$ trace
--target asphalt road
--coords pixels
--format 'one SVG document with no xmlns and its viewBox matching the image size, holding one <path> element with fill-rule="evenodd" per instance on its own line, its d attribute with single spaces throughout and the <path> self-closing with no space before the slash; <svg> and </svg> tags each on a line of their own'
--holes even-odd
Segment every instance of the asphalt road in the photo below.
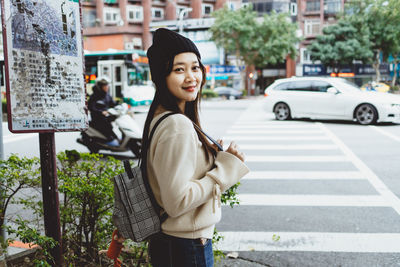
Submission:
<svg viewBox="0 0 400 267">
<path fill-rule="evenodd" d="M 222 261 L 221 266 L 400 266 L 400 148 L 400 124 L 390 124 L 371 126 L 361 126 L 351 122 L 296 120 L 282 122 L 274 120 L 272 114 L 266 114 L 262 108 L 262 99 L 230 101 L 203 101 L 201 112 L 202 124 L 205 131 L 216 138 L 223 138 L 227 146 L 230 140 L 236 140 L 246 155 L 247 163 L 252 171 L 242 181 L 239 191 L 241 205 L 233 208 L 223 206 L 223 217 L 217 228 L 225 237 L 218 248 L 228 252 L 238 252 L 238 259 Z M 12 135 L 3 126 L 5 154 L 15 153 L 28 156 L 39 156 L 38 135 L 34 134 Z M 56 133 L 56 151 L 67 149 L 88 150 L 74 141 L 80 133 Z M 143 123 L 145 114 L 137 114 L 137 120 Z"/>
</svg>

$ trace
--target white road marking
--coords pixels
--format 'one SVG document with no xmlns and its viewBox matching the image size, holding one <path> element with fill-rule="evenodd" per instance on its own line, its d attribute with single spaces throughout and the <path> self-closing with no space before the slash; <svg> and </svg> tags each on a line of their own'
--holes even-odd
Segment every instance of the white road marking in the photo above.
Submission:
<svg viewBox="0 0 400 267">
<path fill-rule="evenodd" d="M 316 134 L 320 134 L 324 133 L 319 129 L 311 130 L 290 130 L 286 129 L 280 130 L 276 130 L 264 129 L 266 130 L 260 129 L 241 129 L 239 130 L 233 129 L 227 131 L 227 134 L 246 134 L 244 135 L 251 134 L 299 134 L 309 134 L 311 135 Z"/>
<path fill-rule="evenodd" d="M 236 125 L 232 125 L 231 129 L 305 129 L 303 130 L 310 129 L 319 129 L 315 127 L 315 124 L 303 124 L 299 125 L 295 124 L 275 125 L 255 124 L 234 124 Z"/>
<path fill-rule="evenodd" d="M 391 191 L 389 189 L 375 173 L 363 162 L 335 135 L 324 125 L 321 123 L 317 123 L 325 132 L 336 145 L 340 147 L 343 152 L 359 170 L 363 173 L 366 178 L 377 191 L 394 210 L 400 215 L 400 199 Z"/>
<path fill-rule="evenodd" d="M 348 180 L 353 179 L 351 180 L 365 179 L 362 173 L 357 171 L 297 171 L 252 171 L 246 175 L 243 179 L 250 180 L 250 179 L 259 180 L 293 180 L 297 179 L 302 180 L 326 180 L 331 179 L 344 180 Z"/>
<path fill-rule="evenodd" d="M 386 131 L 385 131 L 379 127 L 374 126 L 370 126 L 368 127 L 372 128 L 382 134 L 398 142 L 400 142 L 400 136 L 397 136 Z"/>
<path fill-rule="evenodd" d="M 262 156 L 250 155 L 246 155 L 245 157 L 245 161 L 248 162 L 340 162 L 349 161 L 348 157 L 342 156 Z"/>
<path fill-rule="evenodd" d="M 251 136 L 245 135 L 247 136 L 242 136 L 238 135 L 240 136 L 226 136 L 222 139 L 225 140 L 231 140 L 252 141 L 258 141 L 279 140 L 287 140 L 291 141 L 291 140 L 295 141 L 308 140 L 328 140 L 330 139 L 326 136 Z"/>
<path fill-rule="evenodd" d="M 348 252 L 371 253 L 400 253 L 400 233 L 340 233 L 318 232 L 219 232 L 225 238 L 217 244 L 218 249 L 225 251 L 307 251 L 330 252 Z"/>
<path fill-rule="evenodd" d="M 10 135 L 4 136 L 3 141 L 4 144 L 6 144 L 14 142 L 21 141 L 27 139 L 33 138 L 38 136 L 38 134 L 34 133 L 24 133 L 26 134 Z"/>
<path fill-rule="evenodd" d="M 295 194 L 297 195 L 269 194 L 239 194 L 238 197 L 241 206 L 249 205 L 254 206 L 308 206 L 319 207 L 323 206 L 338 207 L 391 207 L 390 203 L 385 200 L 382 196 L 378 195 L 303 195 Z"/>
<path fill-rule="evenodd" d="M 242 150 L 332 150 L 339 149 L 336 145 L 324 144 L 313 144 L 309 143 L 311 144 L 291 144 L 273 145 L 269 145 L 259 144 L 255 145 L 247 144 L 242 144 L 238 147 Z"/>
</svg>

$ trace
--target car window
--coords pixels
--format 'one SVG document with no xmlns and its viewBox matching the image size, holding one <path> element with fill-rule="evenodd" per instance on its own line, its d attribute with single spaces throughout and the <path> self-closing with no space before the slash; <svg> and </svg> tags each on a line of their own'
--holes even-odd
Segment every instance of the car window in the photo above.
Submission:
<svg viewBox="0 0 400 267">
<path fill-rule="evenodd" d="M 327 92 L 327 90 L 330 86 L 331 87 L 333 86 L 327 82 L 323 81 L 313 81 L 312 84 L 313 91 L 320 92 Z"/>
<path fill-rule="evenodd" d="M 312 91 L 311 81 L 296 81 L 291 83 L 289 88 L 288 89 L 288 90 L 295 91 Z"/>
<path fill-rule="evenodd" d="M 281 83 L 274 87 L 274 90 L 288 90 L 288 88 L 290 84 L 289 82 L 285 82 Z"/>
</svg>

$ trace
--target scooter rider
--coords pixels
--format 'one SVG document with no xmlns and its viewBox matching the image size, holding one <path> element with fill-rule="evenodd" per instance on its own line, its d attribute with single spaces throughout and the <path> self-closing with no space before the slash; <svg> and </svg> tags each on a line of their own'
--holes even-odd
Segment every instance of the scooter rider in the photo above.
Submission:
<svg viewBox="0 0 400 267">
<path fill-rule="evenodd" d="M 112 129 L 113 128 L 111 122 L 107 117 L 109 114 L 107 110 L 117 105 L 117 104 L 108 93 L 109 89 L 109 81 L 105 78 L 99 78 L 93 87 L 93 93 L 90 97 L 88 103 L 88 108 L 91 114 L 91 126 L 101 132 L 107 139 L 106 145 L 113 146 L 118 146 L 119 143 Z"/>
</svg>

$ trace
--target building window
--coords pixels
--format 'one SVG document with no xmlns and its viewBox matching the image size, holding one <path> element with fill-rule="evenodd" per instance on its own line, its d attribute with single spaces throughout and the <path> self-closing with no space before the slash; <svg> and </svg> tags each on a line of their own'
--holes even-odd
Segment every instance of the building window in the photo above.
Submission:
<svg viewBox="0 0 400 267">
<path fill-rule="evenodd" d="M 236 7 L 234 2 L 227 2 L 227 5 L 228 9 L 233 11 L 236 10 Z"/>
<path fill-rule="evenodd" d="M 297 3 L 290 3 L 290 15 L 293 16 L 297 16 Z"/>
<path fill-rule="evenodd" d="M 320 34 L 320 30 L 321 26 L 320 20 L 306 20 L 304 25 L 305 31 L 305 35 L 308 36 L 314 36 Z"/>
<path fill-rule="evenodd" d="M 164 10 L 161 8 L 151 8 L 152 16 L 153 19 L 163 19 L 164 17 Z"/>
<path fill-rule="evenodd" d="M 202 4 L 202 9 L 203 15 L 211 15 L 211 14 L 213 11 L 213 5 L 209 4 Z"/>
<path fill-rule="evenodd" d="M 324 12 L 328 14 L 335 14 L 341 11 L 341 1 L 339 0 L 325 0 L 324 8 Z"/>
<path fill-rule="evenodd" d="M 289 5 L 287 1 L 273 1 L 272 5 L 272 9 L 278 13 L 289 13 Z"/>
<path fill-rule="evenodd" d="M 306 11 L 309 12 L 315 12 L 320 11 L 320 0 L 310 0 L 306 2 Z"/>
<path fill-rule="evenodd" d="M 273 10 L 273 3 L 271 2 L 262 2 L 258 3 L 254 3 L 252 8 L 260 14 L 269 13 Z"/>
<path fill-rule="evenodd" d="M 312 64 L 311 55 L 311 53 L 305 48 L 301 48 L 300 51 L 301 52 L 300 55 L 300 59 L 301 63 L 306 64 Z"/>
<path fill-rule="evenodd" d="M 246 8 L 251 4 L 247 2 L 243 3 L 241 3 L 241 7 L 244 8 Z"/>
<path fill-rule="evenodd" d="M 118 8 L 104 8 L 104 23 L 107 24 L 117 24 L 120 20 L 120 12 Z"/>
<path fill-rule="evenodd" d="M 143 7 L 141 6 L 127 6 L 127 18 L 128 22 L 142 22 L 143 20 Z"/>
<path fill-rule="evenodd" d="M 97 26 L 96 25 L 96 19 L 97 15 L 96 14 L 96 10 L 84 9 L 82 11 L 82 23 L 84 28 L 93 27 Z"/>
</svg>

